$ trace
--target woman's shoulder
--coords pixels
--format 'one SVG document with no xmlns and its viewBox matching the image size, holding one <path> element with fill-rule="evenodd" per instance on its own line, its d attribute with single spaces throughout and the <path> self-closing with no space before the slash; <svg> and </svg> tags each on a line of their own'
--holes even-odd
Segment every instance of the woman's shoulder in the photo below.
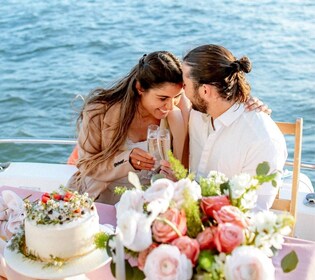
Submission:
<svg viewBox="0 0 315 280">
<path fill-rule="evenodd" d="M 117 103 L 110 106 L 106 103 L 91 103 L 93 104 L 88 104 L 84 109 L 84 111 L 89 112 L 89 116 L 93 116 L 101 114 L 105 115 L 110 115 L 120 111 L 121 104 Z"/>
</svg>

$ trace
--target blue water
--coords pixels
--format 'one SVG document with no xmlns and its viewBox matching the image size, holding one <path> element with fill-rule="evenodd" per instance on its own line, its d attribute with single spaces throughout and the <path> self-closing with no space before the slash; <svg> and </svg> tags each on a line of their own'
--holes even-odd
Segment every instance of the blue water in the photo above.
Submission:
<svg viewBox="0 0 315 280">
<path fill-rule="evenodd" d="M 81 1 L 59 1 L 3 0 L 0 6 L 0 138 L 30 137 L 35 138 L 75 138 L 75 123 L 77 103 L 72 104 L 74 97 L 78 94 L 86 95 L 92 88 L 108 85 L 122 76 L 136 63 L 142 54 L 157 50 L 168 50 L 181 57 L 188 50 L 200 44 L 211 43 L 224 45 L 237 56 L 246 55 L 253 61 L 253 70 L 248 77 L 251 83 L 253 95 L 261 99 L 273 109 L 272 118 L 277 121 L 293 121 L 298 117 L 304 117 L 304 129 L 302 161 L 315 163 L 315 103 L 314 99 L 315 85 L 315 6 L 314 0 L 302 1 L 295 0 L 263 1 L 213 1 L 208 0 L 182 1 L 109 0 Z M 0 145 L 0 162 L 11 161 L 30 161 L 65 162 L 71 150 L 71 146 L 40 146 L 16 144 Z M 315 171 L 306 172 L 311 178 L 315 186 Z"/>
</svg>

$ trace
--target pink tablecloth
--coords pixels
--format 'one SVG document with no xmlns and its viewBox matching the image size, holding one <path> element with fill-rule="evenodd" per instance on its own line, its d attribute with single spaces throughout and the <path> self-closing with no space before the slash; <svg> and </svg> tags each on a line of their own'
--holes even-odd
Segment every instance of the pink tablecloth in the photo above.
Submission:
<svg viewBox="0 0 315 280">
<path fill-rule="evenodd" d="M 315 242 L 287 237 L 282 249 L 278 253 L 278 255 L 273 258 L 273 262 L 276 269 L 276 275 L 275 279 L 280 280 L 294 280 L 298 279 L 305 280 L 311 280 L 315 279 Z M 67 278 L 67 280 L 95 280 L 104 279 L 109 280 L 116 279 L 111 275 L 109 263 L 104 266 L 83 276 Z M 95 203 L 100 217 L 100 224 L 109 224 L 116 225 L 115 208 L 110 205 Z M 297 253 L 299 260 L 297 268 L 293 271 L 289 273 L 283 273 L 281 267 L 281 258 L 293 250 Z M 20 195 L 23 198 L 31 194 L 34 200 L 40 197 L 41 193 L 30 190 L 16 188 L 3 186 L 5 187 L 0 187 L 0 196 L 2 190 L 8 189 L 13 191 Z M 10 280 L 32 280 L 29 278 L 24 277 L 9 269 L 8 273 L 14 274 L 10 277 L 7 278 Z"/>
</svg>

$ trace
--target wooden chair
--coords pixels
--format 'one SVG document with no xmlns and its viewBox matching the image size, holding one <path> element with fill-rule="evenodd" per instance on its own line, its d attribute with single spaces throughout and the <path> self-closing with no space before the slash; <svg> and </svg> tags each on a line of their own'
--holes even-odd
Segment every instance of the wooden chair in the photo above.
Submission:
<svg viewBox="0 0 315 280">
<path fill-rule="evenodd" d="M 303 131 L 303 118 L 298 118 L 295 123 L 281 122 L 276 122 L 279 128 L 284 135 L 294 135 L 294 145 L 293 168 L 293 173 L 291 195 L 291 199 L 283 199 L 279 197 L 279 191 L 276 198 L 271 208 L 272 209 L 276 210 L 289 212 L 296 220 L 297 207 L 297 196 L 298 190 L 300 169 L 301 163 L 302 137 Z"/>
</svg>

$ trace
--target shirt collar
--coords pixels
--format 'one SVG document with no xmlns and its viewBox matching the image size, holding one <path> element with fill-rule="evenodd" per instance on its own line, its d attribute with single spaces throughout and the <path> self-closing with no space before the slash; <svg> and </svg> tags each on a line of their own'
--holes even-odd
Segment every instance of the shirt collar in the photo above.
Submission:
<svg viewBox="0 0 315 280">
<path fill-rule="evenodd" d="M 244 104 L 242 103 L 236 103 L 233 105 L 225 112 L 217 118 L 214 121 L 214 125 L 215 127 L 223 125 L 227 127 L 231 125 L 236 119 L 238 119 L 245 110 Z"/>
</svg>

